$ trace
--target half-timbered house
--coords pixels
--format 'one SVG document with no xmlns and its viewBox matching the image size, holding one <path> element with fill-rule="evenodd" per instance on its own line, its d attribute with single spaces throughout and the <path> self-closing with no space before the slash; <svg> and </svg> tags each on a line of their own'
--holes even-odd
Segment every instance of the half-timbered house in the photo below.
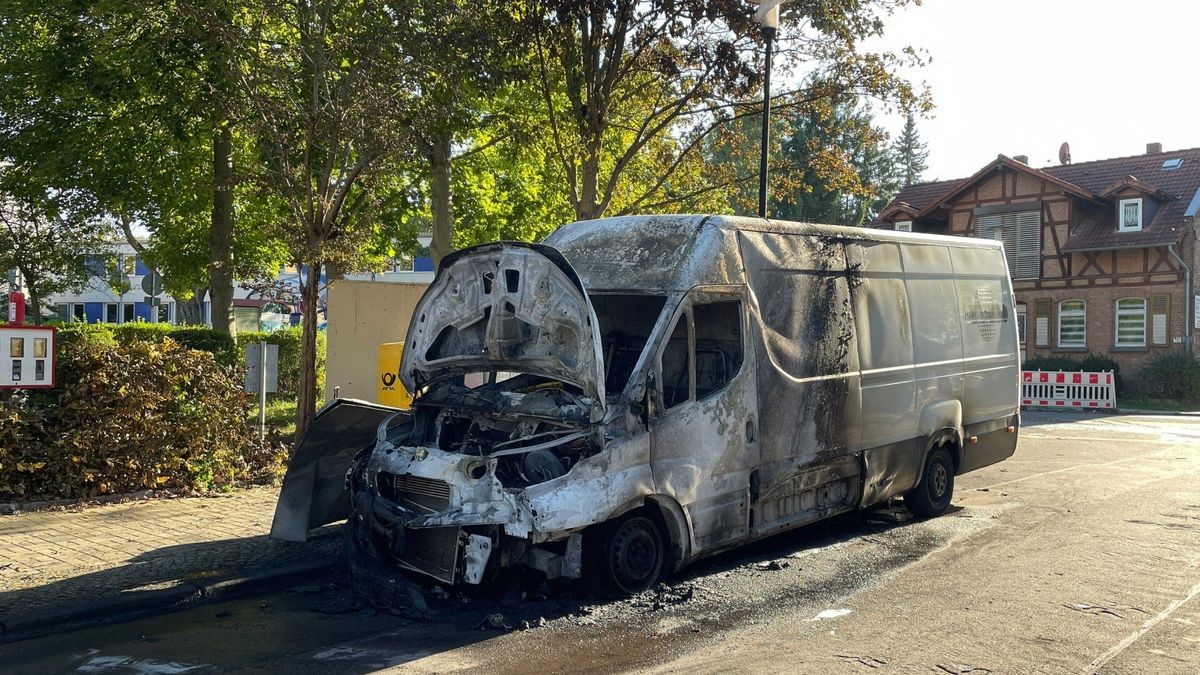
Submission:
<svg viewBox="0 0 1200 675">
<path fill-rule="evenodd" d="M 1149 144 L 1144 155 L 1035 168 L 1028 166 L 1025 157 L 999 156 L 968 178 L 907 186 L 876 220 L 875 227 L 997 239 L 1003 240 L 1017 301 L 1020 338 L 1025 357 L 1091 353 L 1107 355 L 1119 362 L 1123 371 L 1133 375 L 1159 352 L 1191 348 L 1193 334 L 1198 332 L 1194 273 L 1200 266 L 1197 214 L 1200 209 L 1200 148 L 1163 152 L 1160 144 Z"/>
</svg>

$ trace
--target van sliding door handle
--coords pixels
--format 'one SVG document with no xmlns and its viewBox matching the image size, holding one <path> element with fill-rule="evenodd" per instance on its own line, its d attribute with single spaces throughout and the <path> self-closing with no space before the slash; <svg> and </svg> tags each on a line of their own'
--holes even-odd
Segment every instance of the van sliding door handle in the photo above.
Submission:
<svg viewBox="0 0 1200 675">
<path fill-rule="evenodd" d="M 748 443 L 754 443 L 756 439 L 756 428 L 753 419 L 747 419 L 745 428 L 746 442 Z"/>
</svg>

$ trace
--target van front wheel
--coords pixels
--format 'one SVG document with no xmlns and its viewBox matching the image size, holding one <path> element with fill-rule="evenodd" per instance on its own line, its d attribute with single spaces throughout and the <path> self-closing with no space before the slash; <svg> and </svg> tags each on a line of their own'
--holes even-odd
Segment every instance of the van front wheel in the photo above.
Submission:
<svg viewBox="0 0 1200 675">
<path fill-rule="evenodd" d="M 949 452 L 941 447 L 937 447 L 929 455 L 920 482 L 911 491 L 904 495 L 905 506 L 916 516 L 926 518 L 938 516 L 946 512 L 950 505 L 954 486 L 954 474 L 953 465 Z"/>
<path fill-rule="evenodd" d="M 665 540 L 661 529 L 653 519 L 638 512 L 612 524 L 603 535 L 601 547 L 597 554 L 601 579 L 609 591 L 624 595 L 636 594 L 653 586 L 662 575 L 665 563 Z"/>
</svg>

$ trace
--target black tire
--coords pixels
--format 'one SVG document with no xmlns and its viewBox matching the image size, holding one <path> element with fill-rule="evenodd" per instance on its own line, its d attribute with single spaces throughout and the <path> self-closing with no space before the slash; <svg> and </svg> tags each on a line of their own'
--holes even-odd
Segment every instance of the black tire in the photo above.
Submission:
<svg viewBox="0 0 1200 675">
<path fill-rule="evenodd" d="M 641 511 L 636 511 L 607 526 L 599 532 L 599 544 L 594 551 L 594 568 L 603 590 L 614 595 L 632 595 L 653 587 L 663 575 L 666 555 L 666 539 L 662 529 L 655 519 Z"/>
<path fill-rule="evenodd" d="M 922 518 L 936 517 L 946 512 L 952 500 L 954 485 L 954 468 L 950 454 L 944 447 L 937 447 L 930 452 L 920 481 L 915 488 L 904 495 L 904 501 L 907 508 L 915 515 Z"/>
</svg>

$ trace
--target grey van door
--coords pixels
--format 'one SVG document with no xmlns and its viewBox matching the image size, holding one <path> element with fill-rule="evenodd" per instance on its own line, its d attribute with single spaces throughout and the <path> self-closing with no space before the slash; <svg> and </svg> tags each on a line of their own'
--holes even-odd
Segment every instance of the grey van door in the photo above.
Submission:
<svg viewBox="0 0 1200 675">
<path fill-rule="evenodd" d="M 651 464 L 657 492 L 675 498 L 687 512 L 693 528 L 693 552 L 697 553 L 745 540 L 750 531 L 751 477 L 759 462 L 757 436 L 757 398 L 755 366 L 747 337 L 748 324 L 745 297 L 741 291 L 707 290 L 691 293 L 681 306 L 659 346 L 652 369 L 654 384 L 650 389 L 656 405 L 651 422 Z"/>
</svg>

